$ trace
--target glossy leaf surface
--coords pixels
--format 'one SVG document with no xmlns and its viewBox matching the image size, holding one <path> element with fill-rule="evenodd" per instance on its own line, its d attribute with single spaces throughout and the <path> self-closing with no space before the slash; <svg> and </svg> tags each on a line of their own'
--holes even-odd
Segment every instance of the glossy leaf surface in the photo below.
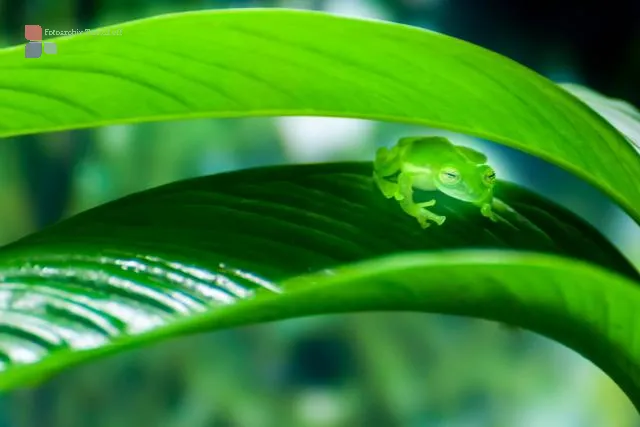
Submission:
<svg viewBox="0 0 640 427">
<path fill-rule="evenodd" d="M 550 81 L 516 63 L 487 50 L 444 35 L 402 25 L 292 10 L 253 10 L 249 9 L 172 14 L 113 26 L 114 36 L 83 34 L 55 40 L 59 53 L 25 61 L 23 46 L 0 50 L 0 136 L 155 120 L 206 117 L 275 116 L 340 116 L 420 124 L 474 135 L 514 147 L 561 166 L 605 191 L 626 209 L 635 220 L 640 223 L 640 159 L 621 134 L 588 107 Z"/>
<path fill-rule="evenodd" d="M 331 312 L 367 310 L 417 310 L 482 317 L 526 327 L 549 336 L 577 350 L 606 370 L 634 398 L 637 393 L 636 369 L 640 351 L 635 344 L 635 304 L 639 303 L 638 273 L 598 232 L 567 210 L 514 185 L 500 181 L 496 189 L 499 222 L 494 223 L 480 215 L 477 208 L 437 193 L 435 211 L 448 217 L 444 225 L 422 229 L 391 200 L 384 199 L 372 183 L 370 163 L 345 163 L 256 169 L 187 180 L 128 196 L 81 214 L 0 250 L 0 334 L 1 388 L 6 389 L 45 379 L 59 370 L 88 359 L 169 336 L 264 321 Z"/>
</svg>

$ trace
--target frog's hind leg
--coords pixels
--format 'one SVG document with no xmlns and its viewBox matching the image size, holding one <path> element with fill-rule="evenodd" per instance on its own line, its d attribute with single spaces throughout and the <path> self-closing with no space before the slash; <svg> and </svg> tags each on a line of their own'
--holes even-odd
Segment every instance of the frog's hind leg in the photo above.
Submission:
<svg viewBox="0 0 640 427">
<path fill-rule="evenodd" d="M 376 153 L 376 157 L 374 162 L 373 175 L 373 180 L 387 199 L 399 195 L 399 187 L 397 183 L 384 179 L 395 174 L 401 169 L 401 159 L 399 147 L 395 146 L 390 150 L 385 147 L 379 148 Z"/>
</svg>

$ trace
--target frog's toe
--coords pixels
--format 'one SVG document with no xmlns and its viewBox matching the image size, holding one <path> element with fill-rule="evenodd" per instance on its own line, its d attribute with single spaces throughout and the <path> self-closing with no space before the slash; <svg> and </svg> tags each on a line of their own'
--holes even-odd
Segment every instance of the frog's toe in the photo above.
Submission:
<svg viewBox="0 0 640 427">
<path fill-rule="evenodd" d="M 498 222 L 498 217 L 494 212 L 490 211 L 486 211 L 482 212 L 482 214 L 483 216 L 489 219 L 493 222 Z"/>
<path fill-rule="evenodd" d="M 429 216 L 424 213 L 426 212 L 422 211 L 419 211 L 415 217 L 421 228 L 425 229 L 429 227 L 430 225 L 429 220 Z"/>
<path fill-rule="evenodd" d="M 427 218 L 418 218 L 418 222 L 422 229 L 427 229 L 431 225 L 428 220 Z"/>
<path fill-rule="evenodd" d="M 392 187 L 381 187 L 381 190 L 386 199 L 390 199 L 394 197 L 396 193 L 396 189 Z"/>
<path fill-rule="evenodd" d="M 417 203 L 417 207 L 418 206 L 422 208 L 427 207 L 431 207 L 435 205 L 436 204 L 436 200 L 434 199 L 430 200 L 425 202 Z"/>
</svg>

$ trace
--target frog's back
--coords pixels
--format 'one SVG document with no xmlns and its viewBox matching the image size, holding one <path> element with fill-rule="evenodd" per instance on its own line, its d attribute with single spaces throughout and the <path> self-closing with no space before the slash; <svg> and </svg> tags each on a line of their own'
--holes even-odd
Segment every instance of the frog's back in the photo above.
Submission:
<svg viewBox="0 0 640 427">
<path fill-rule="evenodd" d="M 417 137 L 415 138 L 404 138 L 400 140 L 398 145 L 402 148 L 403 154 L 403 160 L 407 163 L 412 163 L 435 164 L 454 161 L 460 157 L 454 145 L 447 139 L 443 137 Z"/>
</svg>

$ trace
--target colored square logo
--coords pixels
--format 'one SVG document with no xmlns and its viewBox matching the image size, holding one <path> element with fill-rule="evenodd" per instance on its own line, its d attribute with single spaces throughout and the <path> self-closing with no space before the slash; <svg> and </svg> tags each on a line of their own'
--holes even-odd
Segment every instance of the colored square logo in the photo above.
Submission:
<svg viewBox="0 0 640 427">
<path fill-rule="evenodd" d="M 57 54 L 57 46 L 55 43 L 51 42 L 44 42 L 44 53 L 47 54 Z"/>
<path fill-rule="evenodd" d="M 42 40 L 43 32 L 42 27 L 39 25 L 25 25 L 25 38 L 30 41 L 40 41 Z"/>
<path fill-rule="evenodd" d="M 37 58 L 41 57 L 42 53 L 42 43 L 40 42 L 29 42 L 29 43 L 25 45 L 25 58 Z"/>
</svg>

